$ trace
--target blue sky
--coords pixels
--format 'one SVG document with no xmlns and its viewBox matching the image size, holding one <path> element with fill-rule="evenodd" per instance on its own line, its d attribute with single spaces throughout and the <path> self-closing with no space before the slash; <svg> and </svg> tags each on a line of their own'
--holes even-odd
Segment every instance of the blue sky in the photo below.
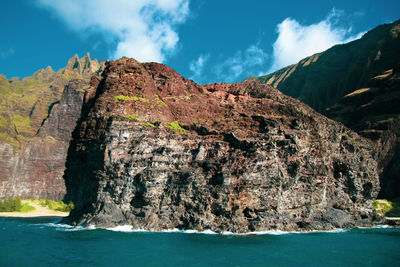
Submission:
<svg viewBox="0 0 400 267">
<path fill-rule="evenodd" d="M 400 0 L 331 1 L 273 1 L 249 0 L 243 1 L 227 0 L 83 0 L 15 0 L 2 2 L 0 21 L 3 36 L 0 40 L 0 72 L 9 78 L 17 76 L 22 78 L 33 74 L 36 70 L 50 66 L 57 70 L 65 66 L 68 59 L 77 54 L 82 58 L 88 51 L 93 59 L 115 59 L 125 55 L 144 61 L 154 61 L 167 64 L 185 77 L 190 78 L 200 83 L 225 82 L 235 82 L 240 81 L 251 75 L 261 75 L 296 62 L 304 57 L 324 50 L 337 43 L 342 43 L 358 38 L 365 32 L 380 24 L 387 23 L 400 19 Z"/>
</svg>

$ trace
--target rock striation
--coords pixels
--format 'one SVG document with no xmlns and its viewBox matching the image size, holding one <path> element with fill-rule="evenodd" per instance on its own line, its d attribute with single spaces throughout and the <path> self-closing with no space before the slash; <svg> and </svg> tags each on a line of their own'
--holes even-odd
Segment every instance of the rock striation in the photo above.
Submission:
<svg viewBox="0 0 400 267">
<path fill-rule="evenodd" d="M 381 25 L 366 33 L 362 38 L 349 43 L 335 46 L 325 51 L 306 58 L 295 64 L 261 77 L 252 77 L 248 79 L 261 81 L 276 87 L 284 93 L 299 99 L 330 118 L 343 123 L 363 136 L 368 138 L 374 142 L 378 156 L 377 160 L 381 183 L 381 190 L 379 198 L 387 198 L 393 200 L 400 197 L 400 174 L 399 117 L 399 88 L 400 36 L 400 19 L 390 24 Z"/>
<path fill-rule="evenodd" d="M 18 197 L 25 198 L 43 198 L 57 200 L 63 199 L 66 191 L 63 176 L 68 148 L 72 132 L 80 115 L 84 93 L 90 86 L 90 76 L 100 74 L 106 63 L 95 60 L 91 60 L 88 54 L 80 60 L 77 55 L 70 59 L 66 67 L 56 72 L 49 67 L 38 71 L 31 77 L 27 77 L 21 80 L 17 78 L 7 80 L 4 75 L 0 76 L 0 198 Z"/>
<path fill-rule="evenodd" d="M 370 139 L 375 143 L 377 154 L 378 167 L 380 175 L 381 187 L 379 198 L 395 199 L 400 196 L 400 107 L 398 104 L 400 100 L 400 63 L 399 67 L 388 70 L 370 80 L 366 88 L 361 88 L 350 93 L 343 97 L 340 102 L 327 109 L 327 116 L 342 123 L 358 132 L 361 135 Z"/>
<path fill-rule="evenodd" d="M 268 85 L 254 81 L 232 84 L 213 84 L 202 86 L 184 78 L 167 66 L 154 63 L 140 63 L 127 57 L 107 64 L 101 80 L 93 81 L 98 84 L 86 91 L 82 112 L 69 148 L 64 178 L 67 188 L 66 201 L 74 201 L 75 208 L 65 222 L 76 225 L 94 224 L 100 227 L 109 227 L 128 224 L 141 229 L 157 230 L 177 228 L 202 230 L 244 232 L 274 229 L 288 230 L 307 229 L 329 229 L 373 224 L 376 219 L 372 204 L 380 189 L 373 143 L 342 125 L 319 114 L 303 103 L 285 95 Z"/>
</svg>

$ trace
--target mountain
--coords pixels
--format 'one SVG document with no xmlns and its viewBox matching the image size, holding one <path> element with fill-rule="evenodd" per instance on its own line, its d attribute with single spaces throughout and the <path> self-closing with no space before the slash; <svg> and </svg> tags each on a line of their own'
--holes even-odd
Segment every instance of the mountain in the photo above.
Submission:
<svg viewBox="0 0 400 267">
<path fill-rule="evenodd" d="M 368 32 L 360 39 L 346 44 L 336 45 L 324 52 L 313 55 L 302 60 L 296 64 L 286 67 L 268 75 L 257 77 L 250 77 L 249 80 L 257 80 L 271 85 L 286 94 L 299 99 L 313 108 L 318 111 L 324 113 L 326 108 L 330 107 L 341 100 L 342 97 L 357 89 L 366 87 L 366 86 L 372 78 L 400 64 L 400 20 L 391 24 L 387 24 L 379 26 Z"/>
<path fill-rule="evenodd" d="M 85 90 L 90 87 L 90 77 L 101 73 L 106 63 L 90 59 L 90 55 L 88 54 L 81 59 L 76 55 L 70 59 L 66 67 L 56 72 L 50 67 L 37 71 L 33 76 L 22 79 L 16 78 L 7 79 L 4 75 L 0 75 L 0 198 L 5 198 L 18 196 L 24 198 L 47 198 L 57 200 L 62 199 L 65 193 L 65 185 L 62 177 L 65 167 L 65 160 L 71 133 L 80 114 L 82 99 Z"/>
<path fill-rule="evenodd" d="M 399 78 L 400 60 L 400 20 L 396 22 L 379 26 L 365 34 L 361 39 L 342 45 L 337 45 L 323 52 L 304 59 L 298 63 L 287 67 L 265 76 L 248 78 L 270 84 L 283 92 L 299 99 L 331 118 L 342 123 L 373 141 L 376 147 L 378 166 L 382 189 L 379 197 L 392 199 L 400 197 L 400 140 L 399 121 L 400 111 L 398 107 Z"/>
<path fill-rule="evenodd" d="M 81 116 L 74 131 L 66 162 L 65 180 L 67 188 L 66 201 L 74 201 L 75 208 L 65 222 L 73 224 L 106 227 L 129 224 L 138 229 L 158 230 L 175 228 L 203 230 L 241 232 L 268 230 L 327 229 L 375 224 L 377 217 L 371 206 L 379 191 L 376 157 L 372 143 L 339 123 L 326 118 L 298 100 L 285 95 L 268 85 L 254 81 L 232 84 L 212 84 L 201 86 L 182 77 L 167 66 L 154 63 L 140 63 L 128 57 L 107 64 L 97 87 L 91 87 L 86 93 Z"/>
<path fill-rule="evenodd" d="M 386 198 L 393 199 L 400 196 L 400 104 L 400 69 L 393 68 L 370 80 L 366 87 L 354 91 L 346 95 L 338 103 L 327 109 L 326 116 L 343 123 L 347 126 L 355 130 L 363 136 L 375 141 L 378 154 L 378 165 L 381 175 L 381 185 L 380 198 Z"/>
</svg>

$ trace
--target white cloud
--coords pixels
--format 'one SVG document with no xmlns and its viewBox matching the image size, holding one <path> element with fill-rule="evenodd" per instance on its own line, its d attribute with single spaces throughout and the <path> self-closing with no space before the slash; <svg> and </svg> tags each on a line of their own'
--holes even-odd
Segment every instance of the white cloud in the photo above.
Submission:
<svg viewBox="0 0 400 267">
<path fill-rule="evenodd" d="M 15 54 L 15 49 L 13 48 L 8 48 L 7 50 L 3 51 L 0 52 L 0 58 L 3 59 L 4 59 Z"/>
<path fill-rule="evenodd" d="M 108 40 L 113 40 L 117 42 L 116 50 L 111 53 L 112 58 L 118 58 L 124 56 L 132 57 L 140 61 L 149 61 L 164 62 L 169 53 L 173 53 L 178 43 L 179 39 L 178 35 L 174 27 L 179 24 L 184 22 L 189 13 L 189 0 L 105 0 L 88 0 L 84 1 L 80 0 L 37 0 L 40 6 L 47 8 L 74 30 L 83 34 L 94 32 L 98 32 L 103 33 Z"/>
<path fill-rule="evenodd" d="M 333 8 L 329 15 L 323 20 L 317 23 L 309 25 L 302 25 L 292 18 L 287 18 L 277 25 L 278 38 L 273 45 L 273 63 L 270 70 L 271 72 L 286 66 L 293 64 L 306 57 L 325 50 L 336 44 L 349 42 L 361 37 L 363 33 L 355 34 L 351 34 L 351 27 L 342 27 L 338 25 L 342 17 L 346 14 L 342 11 Z"/>
<path fill-rule="evenodd" d="M 200 55 L 197 60 L 190 62 L 189 67 L 190 71 L 192 71 L 193 75 L 189 78 L 195 80 L 201 79 L 201 75 L 202 77 L 204 67 L 209 57 L 209 55 Z"/>
<path fill-rule="evenodd" d="M 233 56 L 228 58 L 223 62 L 214 66 L 214 71 L 217 76 L 221 81 L 228 82 L 237 82 L 239 78 L 245 78 L 249 75 L 252 75 L 256 69 L 261 69 L 267 61 L 269 57 L 267 53 L 257 45 L 252 45 L 244 51 L 237 51 Z"/>
<path fill-rule="evenodd" d="M 265 69 L 269 56 L 257 45 L 252 45 L 243 51 L 241 50 L 235 52 L 234 55 L 214 64 L 210 62 L 210 55 L 200 55 L 199 58 L 193 61 L 188 65 L 193 74 L 192 79 L 199 83 L 222 82 L 237 82 L 246 78 L 250 75 L 254 75 L 255 71 L 261 69 Z"/>
</svg>

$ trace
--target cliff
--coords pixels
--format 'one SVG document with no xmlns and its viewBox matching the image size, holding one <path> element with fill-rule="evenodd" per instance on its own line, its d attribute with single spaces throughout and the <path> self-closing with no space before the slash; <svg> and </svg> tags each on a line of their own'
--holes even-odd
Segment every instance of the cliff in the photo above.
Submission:
<svg viewBox="0 0 400 267">
<path fill-rule="evenodd" d="M 379 191 L 376 159 L 373 144 L 342 125 L 319 114 L 303 103 L 285 95 L 268 85 L 254 81 L 232 84 L 213 84 L 202 86 L 184 78 L 166 66 L 154 63 L 142 64 L 132 59 L 124 58 L 108 64 L 97 87 L 93 87 L 86 92 L 81 116 L 75 129 L 68 153 L 65 175 L 67 190 L 66 201 L 73 200 L 75 208 L 64 222 L 80 225 L 94 224 L 101 227 L 129 224 L 141 229 L 159 230 L 171 228 L 241 232 L 275 229 L 289 230 L 306 229 L 325 229 L 373 224 L 375 219 L 372 203 Z"/>
<path fill-rule="evenodd" d="M 325 112 L 325 109 L 339 102 L 343 96 L 357 89 L 366 87 L 371 79 L 387 70 L 399 65 L 400 59 L 400 20 L 390 24 L 381 25 L 368 32 L 360 39 L 346 44 L 336 45 L 324 52 L 313 55 L 302 60 L 296 64 L 289 66 L 270 74 L 258 77 L 250 77 L 249 79 L 261 81 L 271 85 L 286 94 L 299 99 L 312 107 L 319 112 Z"/>
<path fill-rule="evenodd" d="M 323 52 L 304 59 L 298 63 L 287 67 L 265 76 L 248 78 L 252 80 L 259 80 L 278 88 L 283 92 L 299 99 L 331 118 L 342 123 L 373 141 L 376 148 L 378 165 L 382 190 L 379 197 L 393 199 L 400 197 L 400 182 L 399 125 L 399 112 L 398 103 L 400 56 L 400 20 L 396 22 L 379 26 L 365 34 L 361 39 L 342 45 L 337 45 Z"/>
<path fill-rule="evenodd" d="M 327 109 L 327 116 L 343 123 L 347 126 L 357 131 L 361 135 L 374 141 L 378 155 L 378 164 L 380 175 L 381 185 L 380 198 L 384 198 L 393 199 L 400 196 L 400 107 L 398 104 L 400 101 L 400 69 L 395 68 L 386 71 L 370 80 L 366 88 L 361 88 L 350 93 L 343 97 L 340 102 Z"/>
<path fill-rule="evenodd" d="M 66 156 L 72 131 L 80 114 L 84 92 L 90 85 L 90 76 L 99 74 L 104 67 L 104 63 L 91 60 L 89 54 L 80 59 L 76 54 L 68 63 L 66 67 L 56 72 L 49 67 L 38 71 L 31 77 L 27 77 L 21 80 L 17 78 L 8 79 L 2 74 L 0 78 L 0 198 L 16 197 L 29 198 L 46 198 L 56 200 L 61 200 L 66 192 L 63 176 L 65 165 Z"/>
</svg>

